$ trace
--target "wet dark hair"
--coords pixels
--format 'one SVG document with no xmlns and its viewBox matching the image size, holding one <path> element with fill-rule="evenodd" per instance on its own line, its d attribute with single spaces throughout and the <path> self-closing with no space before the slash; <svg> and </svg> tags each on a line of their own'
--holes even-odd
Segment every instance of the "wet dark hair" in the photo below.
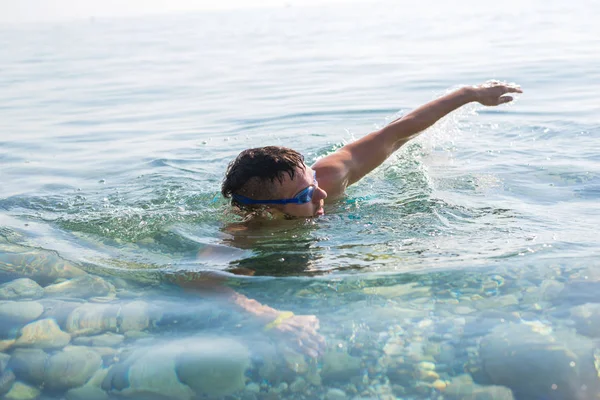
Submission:
<svg viewBox="0 0 600 400">
<path fill-rule="evenodd" d="M 229 198 L 234 194 L 242 195 L 257 200 L 268 200 L 275 199 L 277 195 L 276 188 L 274 184 L 276 180 L 282 184 L 286 173 L 293 181 L 296 172 L 296 168 L 305 169 L 304 159 L 302 155 L 294 150 L 284 147 L 272 146 L 244 150 L 229 164 L 222 185 L 221 192 L 224 197 Z M 243 206 L 233 199 L 231 203 L 240 207 Z"/>
</svg>

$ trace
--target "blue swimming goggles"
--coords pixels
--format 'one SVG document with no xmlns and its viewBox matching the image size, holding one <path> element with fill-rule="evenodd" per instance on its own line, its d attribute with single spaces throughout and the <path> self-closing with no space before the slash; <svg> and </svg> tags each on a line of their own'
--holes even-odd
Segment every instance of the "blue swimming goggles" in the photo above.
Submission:
<svg viewBox="0 0 600 400">
<path fill-rule="evenodd" d="M 248 205 L 267 204 L 305 204 L 311 202 L 314 192 L 318 183 L 316 179 L 316 171 L 313 175 L 314 184 L 304 189 L 295 196 L 289 199 L 267 200 L 255 200 L 241 195 L 235 194 L 231 195 L 233 199 L 242 204 Z"/>
</svg>

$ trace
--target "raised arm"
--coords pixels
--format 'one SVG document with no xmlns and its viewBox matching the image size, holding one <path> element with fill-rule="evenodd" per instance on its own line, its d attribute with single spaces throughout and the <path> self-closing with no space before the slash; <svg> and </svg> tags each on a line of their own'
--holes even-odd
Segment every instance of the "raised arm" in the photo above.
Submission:
<svg viewBox="0 0 600 400">
<path fill-rule="evenodd" d="M 343 147 L 336 152 L 318 161 L 312 168 L 316 171 L 319 184 L 328 194 L 328 198 L 336 197 L 342 194 L 346 187 L 356 182 L 378 166 L 403 145 L 446 115 L 460 107 L 468 103 L 476 101 L 487 106 L 494 106 L 512 101 L 512 97 L 503 95 L 510 93 L 522 93 L 520 87 L 492 82 L 476 87 L 465 87 L 430 102 L 418 108 L 387 126 Z"/>
</svg>

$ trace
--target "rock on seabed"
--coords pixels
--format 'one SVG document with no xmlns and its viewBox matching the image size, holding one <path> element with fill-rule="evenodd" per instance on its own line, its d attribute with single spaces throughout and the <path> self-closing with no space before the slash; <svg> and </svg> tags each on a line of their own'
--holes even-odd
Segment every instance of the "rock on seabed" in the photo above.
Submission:
<svg viewBox="0 0 600 400">
<path fill-rule="evenodd" d="M 22 278 L 20 279 L 16 279 L 10 282 L 0 285 L 0 300 L 31 299 L 41 298 L 44 294 L 43 288 L 34 281 L 28 278 Z"/>
<path fill-rule="evenodd" d="M 513 392 L 516 399 L 535 399 L 542 398 L 550 400 L 579 399 L 591 399 L 592 393 L 600 393 L 600 378 L 594 363 L 595 346 L 592 341 L 582 336 L 575 335 L 570 332 L 546 334 L 532 331 L 530 326 L 519 324 L 504 324 L 499 326 L 481 341 L 480 352 L 482 368 L 492 384 L 509 387 Z"/>
<path fill-rule="evenodd" d="M 116 331 L 117 327 L 117 317 L 119 310 L 119 305 L 114 305 L 87 303 L 76 308 L 68 315 L 66 322 L 66 331 L 75 335 L 80 335 L 84 334 L 89 335 L 98 334 L 107 331 Z"/>
<path fill-rule="evenodd" d="M 575 325 L 578 332 L 583 335 L 596 338 L 600 338 L 600 304 L 596 303 L 587 303 L 571 309 L 571 318 L 575 321 Z"/>
<path fill-rule="evenodd" d="M 98 276 L 87 274 L 85 275 L 76 277 L 72 279 L 45 287 L 44 292 L 46 296 L 51 297 L 61 296 L 62 297 L 87 298 L 99 296 L 106 296 L 117 291 L 111 283 Z"/>
<path fill-rule="evenodd" d="M 9 400 L 35 400 L 40 396 L 41 392 L 38 388 L 31 386 L 21 382 L 17 381 L 12 386 L 10 390 L 2 399 Z"/>
<path fill-rule="evenodd" d="M 112 366 L 102 384 L 103 389 L 116 395 L 129 398 L 138 398 L 145 395 L 154 398 L 168 398 L 180 400 L 187 400 L 200 396 L 216 397 L 229 395 L 245 388 L 245 371 L 250 366 L 249 353 L 246 347 L 232 338 L 199 338 L 178 340 L 164 345 L 156 344 L 148 348 L 140 348 L 119 363 Z"/>
<path fill-rule="evenodd" d="M 21 276 L 30 278 L 39 284 L 46 285 L 60 278 L 65 279 L 86 275 L 84 271 L 63 259 L 54 252 L 37 250 L 35 251 L 29 251 L 10 253 L 4 253 L 0 263 L 0 271 L 6 271 L 11 274 L 17 274 Z"/>
<path fill-rule="evenodd" d="M 31 323 L 25 326 L 21 330 L 20 335 L 13 346 L 20 347 L 29 347 L 46 349 L 47 348 L 61 348 L 67 345 L 71 341 L 71 336 L 67 333 L 63 332 L 53 319 L 43 319 Z"/>
<path fill-rule="evenodd" d="M 44 351 L 40 349 L 32 349 L 24 348 L 14 350 L 8 364 L 8 368 L 10 368 L 20 380 L 37 385 L 43 385 L 45 378 L 45 372 L 46 362 L 48 358 L 48 354 Z"/>
<path fill-rule="evenodd" d="M 70 346 L 51 356 L 46 363 L 46 374 L 45 376 L 46 384 L 49 388 L 59 390 L 65 390 L 84 385 L 102 366 L 102 360 L 99 354 L 92 350 L 85 347 L 74 346 Z"/>
<path fill-rule="evenodd" d="M 7 324 L 14 323 L 21 324 L 30 322 L 38 318 L 43 313 L 44 309 L 43 305 L 34 301 L 0 301 L 0 324 Z"/>
</svg>

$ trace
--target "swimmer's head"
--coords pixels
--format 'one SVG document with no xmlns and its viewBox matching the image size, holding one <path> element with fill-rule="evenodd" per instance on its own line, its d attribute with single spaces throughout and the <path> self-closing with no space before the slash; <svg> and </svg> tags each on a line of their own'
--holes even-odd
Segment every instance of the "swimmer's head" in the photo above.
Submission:
<svg viewBox="0 0 600 400">
<path fill-rule="evenodd" d="M 327 196 L 326 192 L 318 187 L 314 172 L 311 168 L 305 165 L 303 156 L 294 150 L 288 148 L 275 146 L 268 146 L 243 151 L 229 164 L 222 186 L 222 194 L 227 198 L 232 198 L 233 205 L 246 210 L 267 209 L 273 212 L 280 212 L 288 216 L 303 217 L 309 217 L 323 214 L 323 201 Z"/>
</svg>

